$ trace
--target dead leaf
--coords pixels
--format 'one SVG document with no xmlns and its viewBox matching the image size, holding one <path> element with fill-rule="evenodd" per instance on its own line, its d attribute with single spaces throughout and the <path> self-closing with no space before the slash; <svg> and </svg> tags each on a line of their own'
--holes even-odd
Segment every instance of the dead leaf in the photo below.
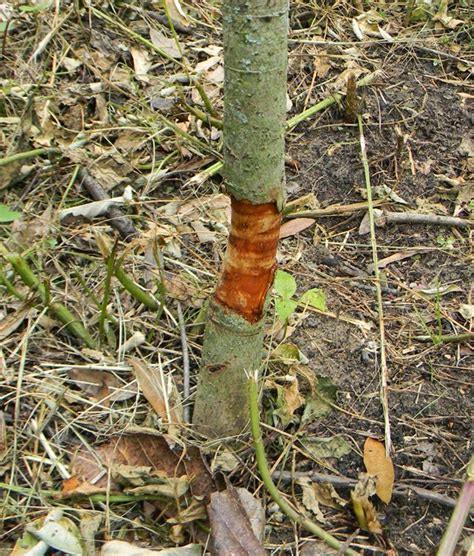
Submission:
<svg viewBox="0 0 474 556">
<path fill-rule="evenodd" d="M 302 502 L 305 508 L 313 513 L 318 521 L 325 523 L 325 518 L 319 507 L 319 502 L 316 497 L 314 487 L 314 485 L 310 479 L 306 477 L 297 480 L 297 484 L 302 488 Z"/>
<path fill-rule="evenodd" d="M 290 220 L 286 222 L 281 226 L 279 235 L 280 239 L 292 236 L 308 228 L 314 224 L 315 220 L 311 218 L 296 218 Z"/>
<path fill-rule="evenodd" d="M 121 196 L 111 198 L 92 202 L 62 210 L 59 215 L 60 221 L 67 217 L 82 217 L 88 219 L 92 219 L 105 213 L 113 206 L 122 205 L 131 201 L 133 197 L 133 190 L 129 185 L 124 189 L 124 194 Z"/>
<path fill-rule="evenodd" d="M 364 464 L 369 474 L 376 477 L 376 494 L 381 500 L 387 504 L 391 501 L 394 481 L 394 467 L 391 458 L 387 457 L 384 444 L 373 438 L 368 437 L 364 445 Z"/>
<path fill-rule="evenodd" d="M 80 367 L 69 370 L 69 377 L 82 391 L 100 401 L 106 399 L 109 401 L 123 401 L 131 398 L 137 396 L 137 387 L 118 378 L 117 376 L 105 371 Z"/>
<path fill-rule="evenodd" d="M 316 482 L 312 484 L 314 492 L 315 497 L 320 504 L 336 509 L 346 506 L 347 502 L 339 496 L 333 485 L 329 483 L 318 483 Z"/>
<path fill-rule="evenodd" d="M 134 65 L 135 75 L 138 80 L 148 84 L 149 78 L 147 74 L 152 65 L 152 62 L 149 54 L 146 50 L 137 48 L 135 47 L 131 47 L 130 52 L 132 56 Z"/>
<path fill-rule="evenodd" d="M 474 317 L 474 305 L 472 304 L 461 304 L 459 308 L 459 312 L 464 319 L 468 320 L 473 319 Z"/>
<path fill-rule="evenodd" d="M 300 394 L 298 381 L 296 377 L 288 376 L 289 384 L 284 386 L 276 385 L 277 391 L 277 408 L 273 413 L 278 416 L 284 426 L 288 425 L 292 420 L 295 412 L 304 402 L 304 398 Z"/>
<path fill-rule="evenodd" d="M 301 438 L 301 442 L 304 447 L 315 459 L 334 458 L 338 459 L 339 458 L 350 453 L 352 449 L 350 444 L 341 436 L 337 436 L 326 438 L 319 438 L 310 436 Z"/>
<path fill-rule="evenodd" d="M 183 410 L 175 383 L 170 375 L 166 376 L 161 368 L 155 370 L 150 368 L 143 362 L 134 358 L 130 358 L 129 360 L 138 383 L 143 394 L 154 410 L 157 415 L 169 424 L 179 424 L 183 422 Z"/>
<path fill-rule="evenodd" d="M 193 544 L 160 550 L 154 550 L 140 547 L 124 541 L 113 540 L 105 543 L 101 549 L 100 556 L 201 556 L 202 548 L 200 544 Z"/>
<path fill-rule="evenodd" d="M 32 306 L 30 302 L 24 303 L 15 311 L 2 318 L 0 322 L 0 340 L 3 340 L 8 337 L 19 328 L 26 318 L 35 310 Z"/>
<path fill-rule="evenodd" d="M 378 268 L 382 269 L 395 262 L 401 261 L 411 257 L 429 252 L 428 248 L 427 250 L 412 250 L 402 251 L 394 254 L 388 257 L 382 259 L 378 261 Z M 374 267 L 373 262 L 367 266 L 367 271 L 370 275 L 373 271 Z"/>
<path fill-rule="evenodd" d="M 62 553 L 69 554 L 83 554 L 83 550 L 81 537 L 79 529 L 73 521 L 68 518 L 63 516 L 63 510 L 59 509 L 52 509 L 46 517 L 37 519 L 27 525 L 26 530 L 22 537 L 16 543 L 11 556 L 22 556 L 26 554 L 44 554 L 50 552 L 49 548 L 54 549 Z"/>
<path fill-rule="evenodd" d="M 166 6 L 172 20 L 180 24 L 184 27 L 189 28 L 190 24 L 184 11 L 179 1 L 180 0 L 165 0 Z M 161 1 L 160 3 L 159 3 L 161 8 Z"/>
<path fill-rule="evenodd" d="M 76 475 L 63 483 L 63 494 L 67 496 L 79 493 L 89 494 L 107 491 L 121 491 L 120 483 L 110 477 L 113 468 L 120 465 L 132 467 L 149 467 L 154 477 L 181 477 L 186 475 L 193 495 L 208 498 L 215 487 L 212 479 L 197 448 L 190 448 L 181 454 L 173 452 L 164 436 L 139 431 L 133 434 L 120 436 L 98 446 L 91 450 L 87 448 L 81 448 L 74 456 L 71 463 L 72 474 Z"/>
<path fill-rule="evenodd" d="M 377 518 L 374 506 L 368 498 L 376 492 L 375 482 L 375 478 L 362 472 L 359 476 L 359 480 L 353 491 L 351 493 L 351 499 L 356 516 L 360 527 L 363 529 L 375 534 L 382 534 L 382 528 Z"/>
<path fill-rule="evenodd" d="M 160 31 L 154 28 L 150 28 L 150 38 L 153 44 L 165 52 L 170 56 L 174 58 L 178 59 L 182 57 L 182 53 L 178 47 L 175 40 L 166 36 Z"/>
<path fill-rule="evenodd" d="M 211 501 L 208 507 L 208 512 L 211 525 L 213 549 L 212 553 L 218 556 L 226 556 L 230 554 L 237 556 L 264 556 L 266 553 L 259 539 L 262 531 L 256 532 L 252 525 L 252 515 L 264 512 L 260 505 L 249 492 L 245 497 L 240 493 L 246 489 L 235 489 L 231 487 L 221 492 L 216 492 L 211 495 Z M 264 524 L 260 517 L 259 522 Z M 249 503 L 252 498 L 252 504 Z"/>
<path fill-rule="evenodd" d="M 317 77 L 323 78 L 326 76 L 330 68 L 330 60 L 325 50 L 322 50 L 314 59 L 314 66 Z"/>
</svg>

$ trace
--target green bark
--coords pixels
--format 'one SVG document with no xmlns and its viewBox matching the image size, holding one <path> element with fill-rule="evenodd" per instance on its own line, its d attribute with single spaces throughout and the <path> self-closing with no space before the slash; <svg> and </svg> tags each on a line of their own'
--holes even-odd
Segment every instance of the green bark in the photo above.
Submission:
<svg viewBox="0 0 474 556">
<path fill-rule="evenodd" d="M 208 437 L 221 438 L 239 434 L 245 430 L 248 424 L 247 399 L 247 387 L 248 377 L 246 371 L 260 368 L 263 351 L 263 329 L 262 322 L 253 325 L 238 315 L 227 311 L 215 302 L 211 302 L 208 311 L 202 357 L 199 388 L 194 411 L 194 424 L 201 433 Z"/>
<path fill-rule="evenodd" d="M 224 101 L 224 171 L 228 193 L 239 200 L 247 200 L 255 204 L 276 201 L 281 207 L 284 196 L 284 142 L 286 103 L 287 40 L 288 20 L 288 0 L 223 0 L 223 23 L 225 78 Z"/>
<path fill-rule="evenodd" d="M 266 300 L 272 283 L 281 213 L 284 201 L 284 133 L 285 129 L 288 5 L 288 0 L 223 0 L 224 65 L 225 69 L 224 102 L 224 174 L 227 190 L 232 198 L 232 219 L 230 236 L 219 285 L 210 304 L 204 338 L 202 360 L 193 419 L 196 430 L 211 438 L 223 438 L 241 434 L 248 426 L 248 410 L 246 388 L 248 375 L 261 367 L 263 351 L 263 330 Z"/>
</svg>

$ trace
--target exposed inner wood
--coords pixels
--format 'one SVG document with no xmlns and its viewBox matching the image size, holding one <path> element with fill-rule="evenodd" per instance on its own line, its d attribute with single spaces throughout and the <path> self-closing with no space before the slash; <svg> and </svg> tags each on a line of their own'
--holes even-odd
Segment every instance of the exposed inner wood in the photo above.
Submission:
<svg viewBox="0 0 474 556">
<path fill-rule="evenodd" d="M 257 322 L 262 316 L 265 299 L 269 288 L 271 286 L 276 265 L 276 253 L 281 222 L 281 216 L 274 202 L 255 205 L 246 201 L 239 201 L 233 198 L 231 202 L 232 213 L 230 234 L 222 272 L 215 296 L 216 302 L 237 313 L 250 322 Z"/>
</svg>

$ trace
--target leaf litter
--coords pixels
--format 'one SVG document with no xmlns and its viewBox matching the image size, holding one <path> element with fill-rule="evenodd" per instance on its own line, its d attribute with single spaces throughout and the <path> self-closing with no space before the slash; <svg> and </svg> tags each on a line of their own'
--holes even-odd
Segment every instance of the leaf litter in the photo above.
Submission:
<svg viewBox="0 0 474 556">
<path fill-rule="evenodd" d="M 229 208 L 220 177 L 210 169 L 220 158 L 223 64 L 218 7 L 210 2 L 165 2 L 174 30 L 160 2 L 114 6 L 102 1 L 89 9 L 48 4 L 1 6 L 2 46 L 0 136 L 0 235 L 6 250 L 23 255 L 44 287 L 42 297 L 2 259 L 0 263 L 0 364 L 3 402 L 0 421 L 0 480 L 6 493 L 2 546 L 11 548 L 27 536 L 32 548 L 54 546 L 50 529 L 66 543 L 55 548 L 74 552 L 83 540 L 91 554 L 103 543 L 104 555 L 142 550 L 160 554 L 198 554 L 208 539 L 201 526 L 209 498 L 222 493 L 207 470 L 206 459 L 217 475 L 228 474 L 237 491 L 246 487 L 246 503 L 231 498 L 227 519 L 213 522 L 213 543 L 218 546 L 230 533 L 240 535 L 248 555 L 266 547 L 281 553 L 293 542 L 302 553 L 307 542 L 266 503 L 250 449 L 214 453 L 182 419 L 183 365 L 176 301 L 182 303 L 192 369 L 198 368 L 205 301 L 213 289 L 228 232 Z M 357 235 L 364 186 L 354 130 L 342 123 L 342 105 L 316 115 L 287 136 L 289 193 L 288 208 L 315 212 L 283 222 L 274 303 L 280 322 L 269 328 L 266 343 L 270 351 L 263 400 L 267 454 L 274 467 L 302 473 L 325 472 L 335 484 L 303 481 L 295 491 L 279 487 L 364 551 L 423 550 L 438 543 L 467 461 L 469 374 L 472 343 L 420 345 L 414 337 L 469 334 L 472 318 L 467 229 L 438 230 L 401 224 L 377 230 L 390 374 L 389 416 L 396 435 L 395 452 L 387 458 L 381 443 L 366 449 L 366 438 L 383 437 L 378 387 L 378 341 L 368 241 Z M 374 3 L 370 13 L 344 2 L 324 9 L 305 2 L 292 6 L 289 67 L 290 118 L 335 92 L 345 92 L 348 81 L 380 67 L 384 72 L 362 96 L 373 188 L 384 209 L 472 219 L 473 148 L 465 111 L 473 94 L 466 80 L 473 66 L 466 47 L 467 6 L 435 1 L 400 4 Z M 47 306 L 58 302 L 71 309 L 95 340 L 87 349 Z M 128 289 L 110 272 L 95 239 L 103 234 L 113 246 L 129 280 Z M 118 240 L 114 212 L 117 202 L 138 233 L 133 239 Z M 131 293 L 130 283 L 164 301 L 160 318 Z M 108 199 L 93 199 L 77 175 L 83 169 L 103 187 Z M 418 495 L 390 498 L 394 475 L 389 460 L 396 466 L 398 487 L 417 486 Z M 251 533 L 244 512 L 265 512 L 266 529 Z M 343 475 L 354 480 L 364 464 L 368 473 L 352 494 L 337 482 Z M 68 518 L 48 514 L 55 497 L 67 508 Z M 93 523 L 87 533 L 84 499 Z M 419 494 L 438 494 L 434 504 Z M 52 526 L 38 535 L 48 517 Z M 417 40 L 422 27 L 429 40 Z M 37 533 L 23 527 L 27 519 Z"/>
</svg>

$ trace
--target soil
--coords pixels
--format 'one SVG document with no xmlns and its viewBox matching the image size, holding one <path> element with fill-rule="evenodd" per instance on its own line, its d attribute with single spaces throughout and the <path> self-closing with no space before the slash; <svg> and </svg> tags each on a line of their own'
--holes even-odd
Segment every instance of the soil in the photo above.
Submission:
<svg viewBox="0 0 474 556">
<path fill-rule="evenodd" d="M 383 300 L 388 373 L 388 414 L 391 427 L 397 481 L 420 485 L 455 498 L 471 451 L 471 408 L 473 353 L 469 346 L 454 344 L 435 345 L 414 340 L 414 336 L 440 332 L 448 335 L 469 325 L 459 313 L 460 303 L 472 303 L 472 271 L 469 234 L 441 228 L 400 225 L 376 230 L 378 260 L 411 249 L 412 257 L 388 265 L 383 271 Z M 301 320 L 291 338 L 309 360 L 309 366 L 317 376 L 329 377 L 338 387 L 340 404 L 348 413 L 331 412 L 311 428 L 311 433 L 324 437 L 341 434 L 360 447 L 367 436 L 384 438 L 382 405 L 380 399 L 380 343 L 375 292 L 372 278 L 363 277 L 373 259 L 370 243 L 357 232 L 361 214 L 356 217 L 327 217 L 318 221 L 316 230 L 302 232 L 298 239 L 284 240 L 282 249 L 285 268 L 296 277 L 300 293 L 317 286 L 326 292 L 328 309 L 371 321 L 375 326 L 367 333 L 356 326 L 326 316 L 311 314 Z M 459 147 L 472 128 L 472 106 L 465 102 L 466 87 L 445 84 L 443 71 L 415 56 L 392 56 L 378 85 L 380 93 L 359 92 L 364 99 L 364 131 L 373 186 L 388 185 L 414 210 L 425 201 L 445 207 L 447 215 L 454 209 L 455 197 L 446 197 L 439 175 L 453 177 L 466 176 L 467 158 Z M 359 202 L 364 186 L 357 126 L 344 123 L 336 106 L 305 128 L 304 135 L 288 143 L 290 157 L 299 162 L 299 171 L 288 171 L 289 201 L 311 192 L 321 206 Z M 384 510 L 385 542 L 400 554 L 433 554 L 450 514 L 446 507 L 415 497 L 396 497 Z M 363 470 L 360 458 L 350 454 L 333 464 L 339 473 L 354 478 Z M 452 294 L 424 296 L 415 293 L 416 289 L 440 288 L 450 285 L 454 286 Z M 406 148 L 397 154 L 397 124 L 409 137 Z M 445 237 L 452 234 L 454 242 L 447 248 L 442 244 Z M 386 53 L 379 50 L 381 60 Z M 302 467 L 308 469 L 303 458 Z"/>
</svg>

